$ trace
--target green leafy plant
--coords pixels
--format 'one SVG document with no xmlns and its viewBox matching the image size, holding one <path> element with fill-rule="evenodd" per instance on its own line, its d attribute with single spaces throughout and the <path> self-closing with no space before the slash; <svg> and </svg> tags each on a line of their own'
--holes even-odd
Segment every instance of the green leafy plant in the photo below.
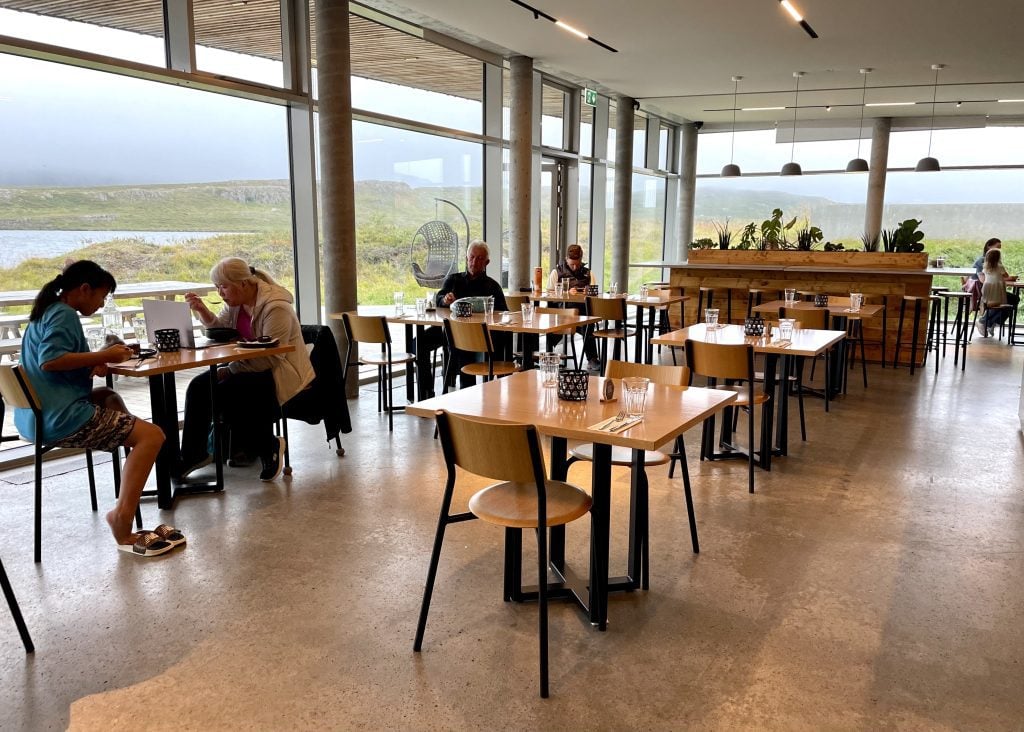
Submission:
<svg viewBox="0 0 1024 732">
<path fill-rule="evenodd" d="M 914 219 L 907 219 L 894 228 L 882 231 L 882 240 L 886 252 L 905 253 L 924 252 L 924 232 L 918 229 L 922 221 Z"/>
<path fill-rule="evenodd" d="M 880 235 L 870 235 L 867 233 L 863 233 L 860 238 L 865 252 L 878 252 L 880 245 Z"/>
<path fill-rule="evenodd" d="M 713 248 L 717 245 L 714 240 L 708 237 L 704 237 L 692 241 L 689 246 L 690 249 L 709 249 Z"/>
<path fill-rule="evenodd" d="M 840 243 L 833 244 L 832 242 L 828 241 L 823 245 L 823 250 L 829 252 L 833 252 L 844 251 L 844 245 Z"/>
<path fill-rule="evenodd" d="M 806 225 L 797 232 L 796 237 L 796 249 L 802 251 L 809 251 L 813 249 L 815 245 L 823 239 L 823 234 L 820 228 Z"/>
<path fill-rule="evenodd" d="M 742 229 L 741 234 L 740 243 L 736 248 L 746 250 L 753 248 L 761 248 L 758 246 L 757 225 L 755 222 L 751 222 Z"/>
<path fill-rule="evenodd" d="M 717 235 L 719 249 L 725 250 L 729 248 L 732 236 L 732 232 L 729 228 L 729 221 L 727 218 L 724 224 L 713 222 Z"/>
<path fill-rule="evenodd" d="M 773 210 L 771 218 L 762 222 L 760 229 L 761 236 L 758 248 L 763 250 L 788 248 L 788 243 L 787 233 L 796 225 L 796 216 L 786 224 L 782 221 L 783 213 L 779 208 Z"/>
</svg>

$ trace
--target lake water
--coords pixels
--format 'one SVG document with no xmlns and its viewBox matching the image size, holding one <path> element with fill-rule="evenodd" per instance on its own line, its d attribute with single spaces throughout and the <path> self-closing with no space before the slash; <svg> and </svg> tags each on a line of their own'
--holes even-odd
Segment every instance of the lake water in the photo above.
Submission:
<svg viewBox="0 0 1024 732">
<path fill-rule="evenodd" d="M 0 230 L 0 268 L 10 268 L 29 258 L 36 257 L 53 257 L 91 244 L 104 242 L 120 238 L 137 238 L 153 244 L 164 245 L 180 243 L 187 240 L 212 238 L 230 232 L 182 232 L 160 231 L 65 231 L 43 230 Z"/>
</svg>

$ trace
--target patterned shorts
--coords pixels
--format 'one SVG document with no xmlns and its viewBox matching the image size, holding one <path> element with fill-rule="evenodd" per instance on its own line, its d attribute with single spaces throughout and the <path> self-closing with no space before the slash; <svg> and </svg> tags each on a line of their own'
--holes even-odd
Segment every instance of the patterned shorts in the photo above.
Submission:
<svg viewBox="0 0 1024 732">
<path fill-rule="evenodd" d="M 54 443 L 55 446 L 66 447 L 84 448 L 102 451 L 111 451 L 124 444 L 135 425 L 136 417 L 128 413 L 97 407 L 93 415 L 80 429 L 68 436 Z"/>
</svg>

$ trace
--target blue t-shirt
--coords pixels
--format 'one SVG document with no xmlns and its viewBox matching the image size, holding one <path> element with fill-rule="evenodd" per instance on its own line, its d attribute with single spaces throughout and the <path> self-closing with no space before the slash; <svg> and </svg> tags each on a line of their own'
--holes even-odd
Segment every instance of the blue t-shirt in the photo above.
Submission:
<svg viewBox="0 0 1024 732">
<path fill-rule="evenodd" d="M 67 437 L 82 427 L 94 414 L 95 408 L 90 399 L 92 388 L 91 367 L 65 371 L 44 371 L 41 366 L 67 353 L 89 352 L 88 346 L 77 312 L 65 303 L 59 302 L 50 306 L 39 320 L 30 322 L 23 336 L 20 362 L 38 397 L 42 408 L 43 438 L 48 443 Z M 28 409 L 16 409 L 14 419 L 17 429 L 24 438 L 32 442 L 35 438 L 33 413 Z"/>
</svg>

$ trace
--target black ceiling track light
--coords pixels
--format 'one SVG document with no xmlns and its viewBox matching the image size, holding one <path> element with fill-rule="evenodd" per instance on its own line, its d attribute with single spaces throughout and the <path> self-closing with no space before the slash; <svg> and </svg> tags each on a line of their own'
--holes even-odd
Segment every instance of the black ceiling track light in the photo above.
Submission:
<svg viewBox="0 0 1024 732">
<path fill-rule="evenodd" d="M 812 39 L 817 39 L 819 36 L 803 17 L 801 13 L 791 4 L 790 0 L 778 0 L 779 3 L 800 26 Z"/>
<path fill-rule="evenodd" d="M 534 18 L 538 20 L 542 18 L 547 20 L 566 31 L 582 39 L 587 40 L 613 53 L 618 53 L 617 49 L 595 38 L 563 21 L 560 20 L 538 8 L 532 6 L 521 0 L 509 0 L 514 4 L 518 5 L 533 14 Z"/>
</svg>

